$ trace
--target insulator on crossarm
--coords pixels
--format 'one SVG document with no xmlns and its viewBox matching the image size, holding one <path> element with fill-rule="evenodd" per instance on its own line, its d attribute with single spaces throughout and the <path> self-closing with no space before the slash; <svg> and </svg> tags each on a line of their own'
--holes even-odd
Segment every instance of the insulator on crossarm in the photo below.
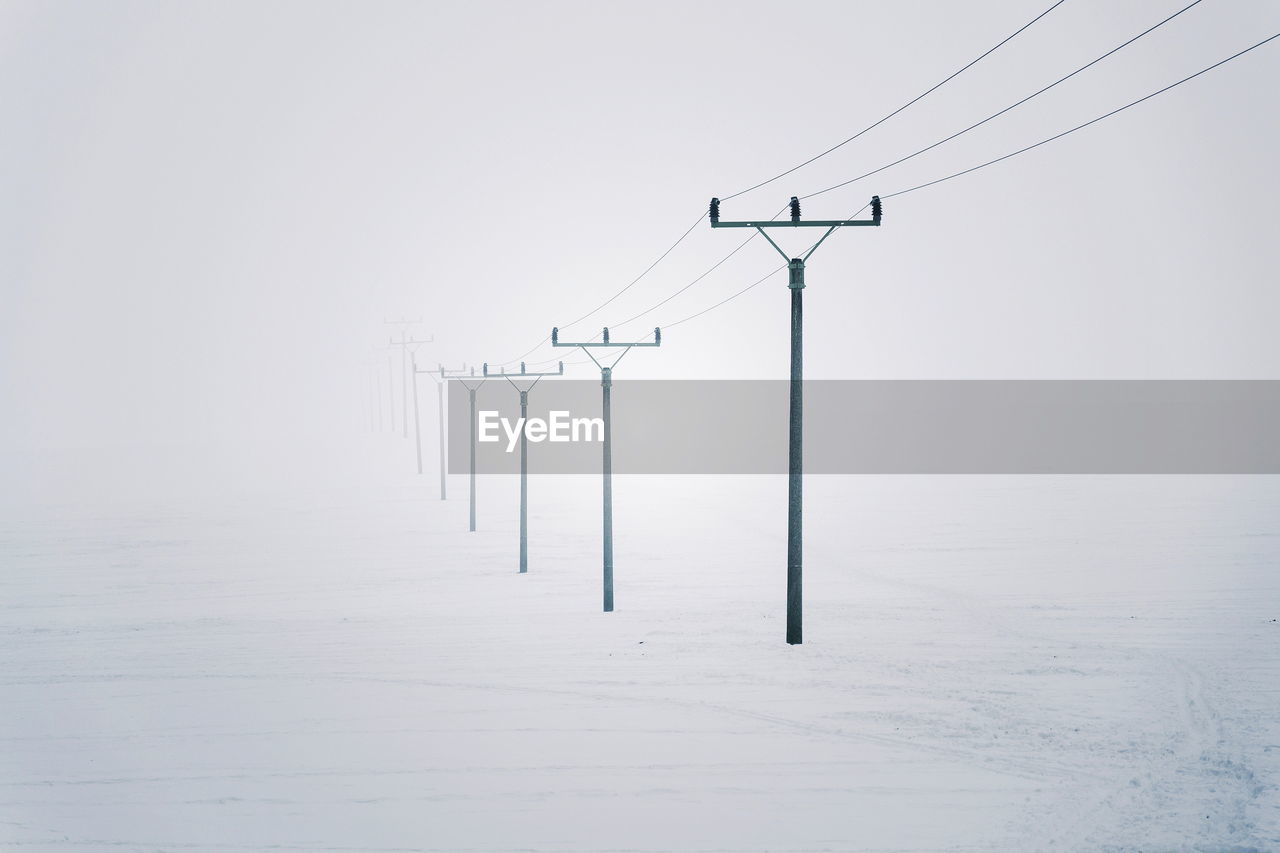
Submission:
<svg viewBox="0 0 1280 853">
<path fill-rule="evenodd" d="M 607 327 L 604 327 L 602 333 L 602 339 L 603 343 L 608 344 L 609 342 L 609 332 Z"/>
<path fill-rule="evenodd" d="M 526 366 L 524 362 L 520 362 L 520 373 L 525 375 L 526 371 Z"/>
<path fill-rule="evenodd" d="M 488 376 L 488 365 L 485 361 L 482 368 L 482 375 Z"/>
<path fill-rule="evenodd" d="M 709 212 L 710 220 L 713 225 L 719 223 L 720 215 L 719 209 L 720 201 L 718 198 L 712 198 L 710 203 Z"/>
<path fill-rule="evenodd" d="M 559 369 L 558 371 L 560 375 L 563 375 L 564 371 L 564 365 L 563 360 L 559 361 Z"/>
<path fill-rule="evenodd" d="M 879 223 L 882 216 L 882 205 L 880 197 L 877 195 L 872 197 L 871 204 L 872 217 L 875 222 Z"/>
<path fill-rule="evenodd" d="M 553 327 L 551 334 L 551 341 L 554 347 L 558 342 L 558 327 Z"/>
<path fill-rule="evenodd" d="M 659 327 L 655 327 L 654 332 L 655 345 L 661 345 L 661 333 Z"/>
<path fill-rule="evenodd" d="M 800 221 L 801 213 L 799 198 L 793 196 L 790 200 L 790 211 L 791 219 L 794 223 Z"/>
</svg>

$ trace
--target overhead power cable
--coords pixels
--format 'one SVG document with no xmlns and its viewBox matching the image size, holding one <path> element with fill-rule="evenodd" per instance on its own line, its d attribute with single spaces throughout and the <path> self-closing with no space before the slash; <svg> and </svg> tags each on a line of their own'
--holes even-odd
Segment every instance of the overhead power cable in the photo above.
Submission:
<svg viewBox="0 0 1280 853">
<path fill-rule="evenodd" d="M 786 269 L 787 264 L 782 264 L 755 282 L 726 298 L 706 308 L 672 323 L 666 324 L 663 328 L 673 328 L 709 312 L 740 296 Z"/>
<path fill-rule="evenodd" d="M 1125 105 L 1055 135 L 1002 156 L 947 176 L 883 196 L 883 198 L 896 197 L 963 176 L 1011 158 L 1071 134 L 1124 111 L 1194 79 L 1280 37 L 1280 33 L 1277 33 L 1216 63 Z"/>
<path fill-rule="evenodd" d="M 1135 36 L 1091 61 L 1033 93 L 967 127 L 912 153 L 858 176 L 841 182 L 827 188 L 799 197 L 803 199 L 809 199 L 843 187 L 879 173 L 912 159 L 955 139 L 999 117 L 1045 93 L 1137 41 L 1200 3 L 1203 0 L 1194 0 L 1191 3 Z"/>
<path fill-rule="evenodd" d="M 688 237 L 702 221 L 701 211 L 698 217 L 681 235 L 676 241 L 672 244 L 638 276 L 599 305 L 569 323 L 561 324 L 558 328 L 565 329 L 571 327 L 593 315 L 611 303 L 648 275 L 651 271 Z M 539 349 L 550 341 L 549 334 L 524 353 L 506 362 L 496 363 L 500 368 L 518 362 Z"/>
<path fill-rule="evenodd" d="M 668 302 L 695 285 L 726 262 L 755 238 L 758 234 L 753 234 L 745 240 L 703 273 L 651 307 L 640 312 L 627 319 L 612 325 L 619 326 L 625 325 L 650 313 Z"/>
<path fill-rule="evenodd" d="M 1003 46 L 1061 5 L 1066 0 L 1058 0 L 1030 21 L 986 51 L 932 87 L 863 129 L 839 143 L 791 168 L 761 182 L 729 195 L 722 197 L 722 201 L 727 201 L 772 183 L 822 158 L 846 145 L 902 112 L 951 81 Z"/>
<path fill-rule="evenodd" d="M 652 312 L 694 286 L 713 272 L 736 254 L 759 235 L 757 231 L 742 242 L 704 272 L 686 284 L 654 305 L 612 326 L 619 327 L 630 323 Z M 768 221 L 776 220 L 790 206 L 784 204 Z"/>
<path fill-rule="evenodd" d="M 819 191 L 800 197 L 806 199 L 843 187 L 886 170 L 940 146 L 1024 104 L 1075 76 L 1137 41 L 1202 2 L 1202 0 L 1192 0 L 1192 2 L 1131 38 L 1048 85 L 972 125 L 913 153 L 864 174 Z M 708 271 L 651 307 L 616 325 L 623 325 L 641 317 L 660 307 L 687 290 L 738 251 L 757 235 L 753 234 Z"/>
<path fill-rule="evenodd" d="M 702 221 L 702 213 L 683 233 L 679 238 L 638 276 L 595 308 L 570 322 L 558 327 L 562 330 L 574 325 L 591 316 L 607 306 L 641 280 L 676 248 L 681 244 L 684 240 Z"/>
<path fill-rule="evenodd" d="M 829 149 L 771 178 L 722 198 L 728 200 L 764 186 L 790 174 L 846 145 L 907 109 L 953 80 L 1015 38 L 1062 4 L 1066 0 L 1057 0 L 1053 4 L 993 46 L 942 80 L 896 109 Z M 700 210 L 698 217 L 681 236 L 638 276 L 595 308 L 572 321 L 560 325 L 561 329 L 568 328 L 588 318 L 610 304 L 646 276 L 690 235 L 702 220 L 703 214 Z M 524 353 L 500 365 L 504 366 L 519 362 L 551 341 L 548 335 Z"/>
<path fill-rule="evenodd" d="M 955 173 L 908 188 L 881 196 L 882 199 L 894 198 L 945 182 L 977 171 L 1012 158 L 1069 135 L 1111 117 L 1184 84 L 1226 64 L 1280 37 L 1279 32 L 1177 81 L 1122 106 L 1047 138 L 1009 153 Z M 781 271 L 785 267 L 778 267 L 759 280 L 709 307 L 674 322 L 665 324 L 662 328 L 672 328 L 708 313 L 739 297 Z M 861 210 L 849 217 L 856 217 Z"/>
</svg>

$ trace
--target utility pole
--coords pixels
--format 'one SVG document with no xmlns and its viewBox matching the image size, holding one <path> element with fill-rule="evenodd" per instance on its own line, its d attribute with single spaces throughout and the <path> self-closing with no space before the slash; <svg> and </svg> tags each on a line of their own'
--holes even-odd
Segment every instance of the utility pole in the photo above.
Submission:
<svg viewBox="0 0 1280 853">
<path fill-rule="evenodd" d="M 457 376 L 465 375 L 467 368 L 465 363 L 457 370 L 446 369 L 440 364 L 436 370 L 418 370 L 415 362 L 415 384 L 417 373 L 425 373 L 431 375 L 437 386 L 438 398 L 438 421 L 440 496 L 441 501 L 446 500 L 446 472 L 447 468 L 445 434 L 445 399 L 444 395 L 445 383 L 450 374 Z M 415 395 L 415 430 L 418 430 L 416 399 Z M 420 450 L 419 452 L 419 474 L 421 472 Z"/>
<path fill-rule="evenodd" d="M 756 221 L 720 222 L 720 199 L 712 198 L 709 209 L 710 224 L 713 228 L 724 227 L 755 228 L 787 262 L 791 295 L 788 505 L 787 609 L 786 643 L 799 645 L 803 642 L 802 619 L 802 498 L 803 458 L 803 326 L 802 291 L 805 286 L 805 263 L 817 248 L 839 227 L 864 226 L 881 226 L 882 208 L 879 196 L 873 196 L 870 204 L 872 215 L 871 220 L 801 220 L 800 201 L 794 195 L 790 200 L 790 221 Z M 766 229 L 773 227 L 791 228 L 804 227 L 821 227 L 827 229 L 820 239 L 800 258 L 792 258 L 769 236 Z"/>
<path fill-rule="evenodd" d="M 389 431 L 394 432 L 395 418 L 394 412 L 393 375 L 393 367 L 392 356 L 388 350 L 387 361 L 387 367 L 388 385 L 387 389 L 388 399 L 388 423 Z"/>
<path fill-rule="evenodd" d="M 399 346 L 401 350 L 401 361 L 402 389 L 403 437 L 407 439 L 408 435 L 408 423 L 409 411 L 408 404 L 410 393 L 409 383 L 410 379 L 410 373 L 408 365 L 408 357 L 411 347 L 415 349 L 419 345 L 434 342 L 434 336 L 424 340 L 414 339 L 408 335 L 407 327 L 402 327 L 400 331 L 400 341 L 389 337 L 389 347 Z M 389 324 L 419 324 L 420 320 L 411 320 L 383 321 Z"/>
<path fill-rule="evenodd" d="M 558 341 L 558 328 L 552 328 L 551 339 L 553 347 L 580 347 L 601 370 L 603 428 L 603 611 L 612 612 L 614 607 L 612 513 L 611 411 L 611 388 L 612 370 L 633 347 L 657 347 L 661 345 L 661 330 L 655 327 L 653 342 L 611 343 L 608 329 L 604 327 L 600 341 L 571 343 Z M 622 353 L 608 366 L 604 365 L 590 352 L 590 348 L 622 348 Z"/>
<path fill-rule="evenodd" d="M 408 436 L 408 399 L 409 395 L 407 355 L 406 354 L 408 327 L 422 323 L 422 317 L 416 319 L 408 319 L 384 320 L 384 324 L 400 326 L 400 334 L 401 340 L 398 344 L 392 339 L 391 346 L 400 345 L 402 354 L 401 365 L 402 389 L 403 436 L 406 440 Z M 390 356 L 389 358 L 389 371 L 390 369 Z"/>
<path fill-rule="evenodd" d="M 477 432 L 476 405 L 476 391 L 487 381 L 487 377 L 483 377 L 476 385 L 471 385 L 459 375 L 454 377 L 469 391 L 470 415 L 470 483 L 469 506 L 469 531 L 473 533 L 476 529 L 476 454 Z M 473 366 L 470 370 L 470 377 L 476 377 Z"/>
<path fill-rule="evenodd" d="M 524 429 L 527 419 L 528 394 L 543 376 L 562 376 L 564 372 L 564 363 L 560 360 L 558 372 L 527 372 L 524 361 L 520 363 L 520 374 L 507 375 L 504 369 L 499 375 L 506 379 L 519 394 L 520 402 L 521 433 L 520 440 L 520 505 L 519 526 L 520 530 L 519 573 L 527 573 L 528 568 L 527 557 L 528 544 L 527 535 L 527 506 L 528 502 L 527 483 L 527 436 Z M 521 388 L 513 381 L 513 376 L 520 378 L 534 378 L 533 383 L 526 388 Z M 487 361 L 483 366 L 483 373 L 486 377 L 490 375 Z"/>
<path fill-rule="evenodd" d="M 417 376 L 419 372 L 416 362 L 416 351 L 410 351 L 412 396 L 414 412 L 415 446 L 418 476 L 423 473 L 420 431 L 420 417 L 419 413 Z"/>
<path fill-rule="evenodd" d="M 378 364 L 371 365 L 371 369 L 377 400 L 377 428 L 380 433 L 383 428 L 383 407 L 381 383 Z"/>
<path fill-rule="evenodd" d="M 411 357 L 415 356 L 417 346 L 434 342 L 434 336 L 424 340 L 409 338 L 402 331 L 401 340 L 389 339 L 389 347 L 401 346 L 402 358 L 402 363 L 407 355 Z M 418 416 L 416 373 L 416 360 L 415 365 L 412 369 L 412 394 L 415 423 L 415 428 Z M 408 397 L 409 388 L 405 387 L 404 407 L 405 436 L 407 439 Z M 422 474 L 420 440 L 417 447 L 418 464 L 418 473 Z M 410 371 L 404 373 L 406 379 L 410 378 Z"/>
<path fill-rule="evenodd" d="M 378 428 L 379 432 L 386 430 L 394 433 L 395 422 L 394 401 L 394 376 L 391 347 L 377 346 L 377 352 L 385 351 L 387 355 L 386 387 L 385 392 L 386 398 L 384 407 L 382 379 L 377 375 L 381 372 L 379 366 L 376 362 L 373 367 L 375 376 L 378 405 Z"/>
</svg>

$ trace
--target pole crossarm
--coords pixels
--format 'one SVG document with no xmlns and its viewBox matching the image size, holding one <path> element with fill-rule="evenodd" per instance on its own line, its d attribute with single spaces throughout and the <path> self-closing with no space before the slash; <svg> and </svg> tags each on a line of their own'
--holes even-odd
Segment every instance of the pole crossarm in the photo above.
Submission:
<svg viewBox="0 0 1280 853">
<path fill-rule="evenodd" d="M 721 228 L 748 227 L 752 228 L 781 227 L 830 227 L 879 226 L 881 222 L 870 220 L 808 220 L 799 222 L 783 221 L 753 221 L 713 222 L 712 227 Z"/>
<path fill-rule="evenodd" d="M 762 231 L 766 228 L 779 227 L 789 228 L 804 227 L 819 227 L 828 228 L 868 226 L 881 226 L 882 213 L 881 201 L 879 195 L 873 196 L 870 204 L 873 214 L 871 219 L 863 220 L 801 220 L 798 197 L 792 197 L 790 202 L 792 215 L 790 220 L 749 221 L 721 221 L 719 217 L 720 200 L 716 197 L 711 200 L 709 211 L 710 224 L 714 228 L 755 228 Z"/>
<path fill-rule="evenodd" d="M 434 342 L 434 335 L 429 338 L 422 340 L 412 338 L 399 341 L 393 339 L 389 339 L 389 347 L 394 346 L 415 346 Z"/>
<path fill-rule="evenodd" d="M 437 369 L 430 369 L 419 372 L 429 373 L 437 375 L 442 379 L 455 378 L 470 375 L 474 376 L 474 368 L 468 368 L 465 361 L 459 369 L 446 368 L 442 365 L 438 365 Z"/>
<path fill-rule="evenodd" d="M 468 368 L 464 363 L 460 369 L 447 369 L 442 366 L 432 369 L 416 369 L 416 374 L 426 374 L 430 376 L 435 383 L 440 384 L 447 379 L 459 376 L 467 375 Z"/>
<path fill-rule="evenodd" d="M 587 342 L 557 342 L 552 346 L 564 347 L 600 348 L 639 347 L 655 347 L 661 345 L 657 342 L 637 342 L 625 343 Z"/>
<path fill-rule="evenodd" d="M 661 345 L 661 335 L 660 328 L 654 327 L 654 341 L 632 342 L 611 342 L 607 326 L 603 329 L 600 341 L 575 342 L 568 342 L 560 341 L 558 335 L 558 327 L 552 328 L 551 339 L 553 347 L 607 348 L 656 347 Z"/>
<path fill-rule="evenodd" d="M 520 369 L 519 373 L 509 373 L 503 368 L 497 373 L 490 373 L 488 362 L 483 363 L 482 368 L 482 372 L 484 376 L 496 376 L 512 378 L 554 376 L 562 376 L 564 373 L 564 362 L 560 361 L 558 370 L 547 372 L 527 372 L 524 361 L 520 363 Z"/>
</svg>

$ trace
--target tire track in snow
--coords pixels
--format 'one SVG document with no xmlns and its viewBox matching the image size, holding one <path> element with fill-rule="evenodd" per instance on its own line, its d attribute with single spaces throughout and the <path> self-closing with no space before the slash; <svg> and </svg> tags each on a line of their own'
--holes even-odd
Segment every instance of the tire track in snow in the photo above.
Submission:
<svg viewBox="0 0 1280 853">
<path fill-rule="evenodd" d="M 1083 781 L 1105 781 L 1106 777 L 1073 768 L 1047 765 L 1044 761 L 1026 762 L 985 755 L 969 750 L 916 740 L 826 726 L 718 703 L 660 697 L 483 682 L 443 681 L 350 674 L 314 675 L 285 674 L 201 675 L 147 675 L 118 673 L 100 674 L 79 678 L 63 678 L 26 683 L 44 684 L 138 680 L 178 681 L 225 680 L 373 683 L 415 687 L 456 689 L 568 697 L 606 703 L 638 704 L 685 710 L 703 711 L 766 723 L 771 726 L 840 741 L 856 741 L 933 755 L 980 768 L 1034 781 L 1067 776 Z"/>
<path fill-rule="evenodd" d="M 1072 637 L 1071 646 L 1097 650 L 1135 662 L 1143 661 L 1145 672 L 1166 671 L 1174 700 L 1170 711 L 1181 724 L 1169 750 L 1149 754 L 1147 765 L 1135 776 L 1128 767 L 1113 777 L 1091 774 L 1073 774 L 1105 783 L 1103 788 L 1089 788 L 1075 816 L 1045 839 L 1045 825 L 1054 823 L 1057 815 L 1051 814 L 1040 820 L 1028 820 L 1026 835 L 1059 849 L 1129 850 L 1110 843 L 1113 839 L 1099 838 L 1104 826 L 1128 822 L 1160 828 L 1170 805 L 1163 800 L 1177 800 L 1180 794 L 1170 782 L 1186 776 L 1207 775 L 1224 778 L 1242 794 L 1233 798 L 1218 792 L 1219 810 L 1235 815 L 1226 828 L 1231 835 L 1254 836 L 1256 827 L 1247 819 L 1247 807 L 1265 790 L 1245 761 L 1234 761 L 1223 754 L 1224 735 L 1221 717 L 1206 700 L 1203 675 L 1187 661 L 1175 654 Z M 1026 630 L 1011 623 L 998 609 L 963 592 L 888 576 L 851 565 L 851 571 L 877 583 L 913 590 L 944 602 L 948 608 L 962 610 L 968 618 L 1000 635 L 1058 646 L 1064 638 Z M 1240 853 L 1261 852 L 1261 847 L 1239 846 Z"/>
</svg>

